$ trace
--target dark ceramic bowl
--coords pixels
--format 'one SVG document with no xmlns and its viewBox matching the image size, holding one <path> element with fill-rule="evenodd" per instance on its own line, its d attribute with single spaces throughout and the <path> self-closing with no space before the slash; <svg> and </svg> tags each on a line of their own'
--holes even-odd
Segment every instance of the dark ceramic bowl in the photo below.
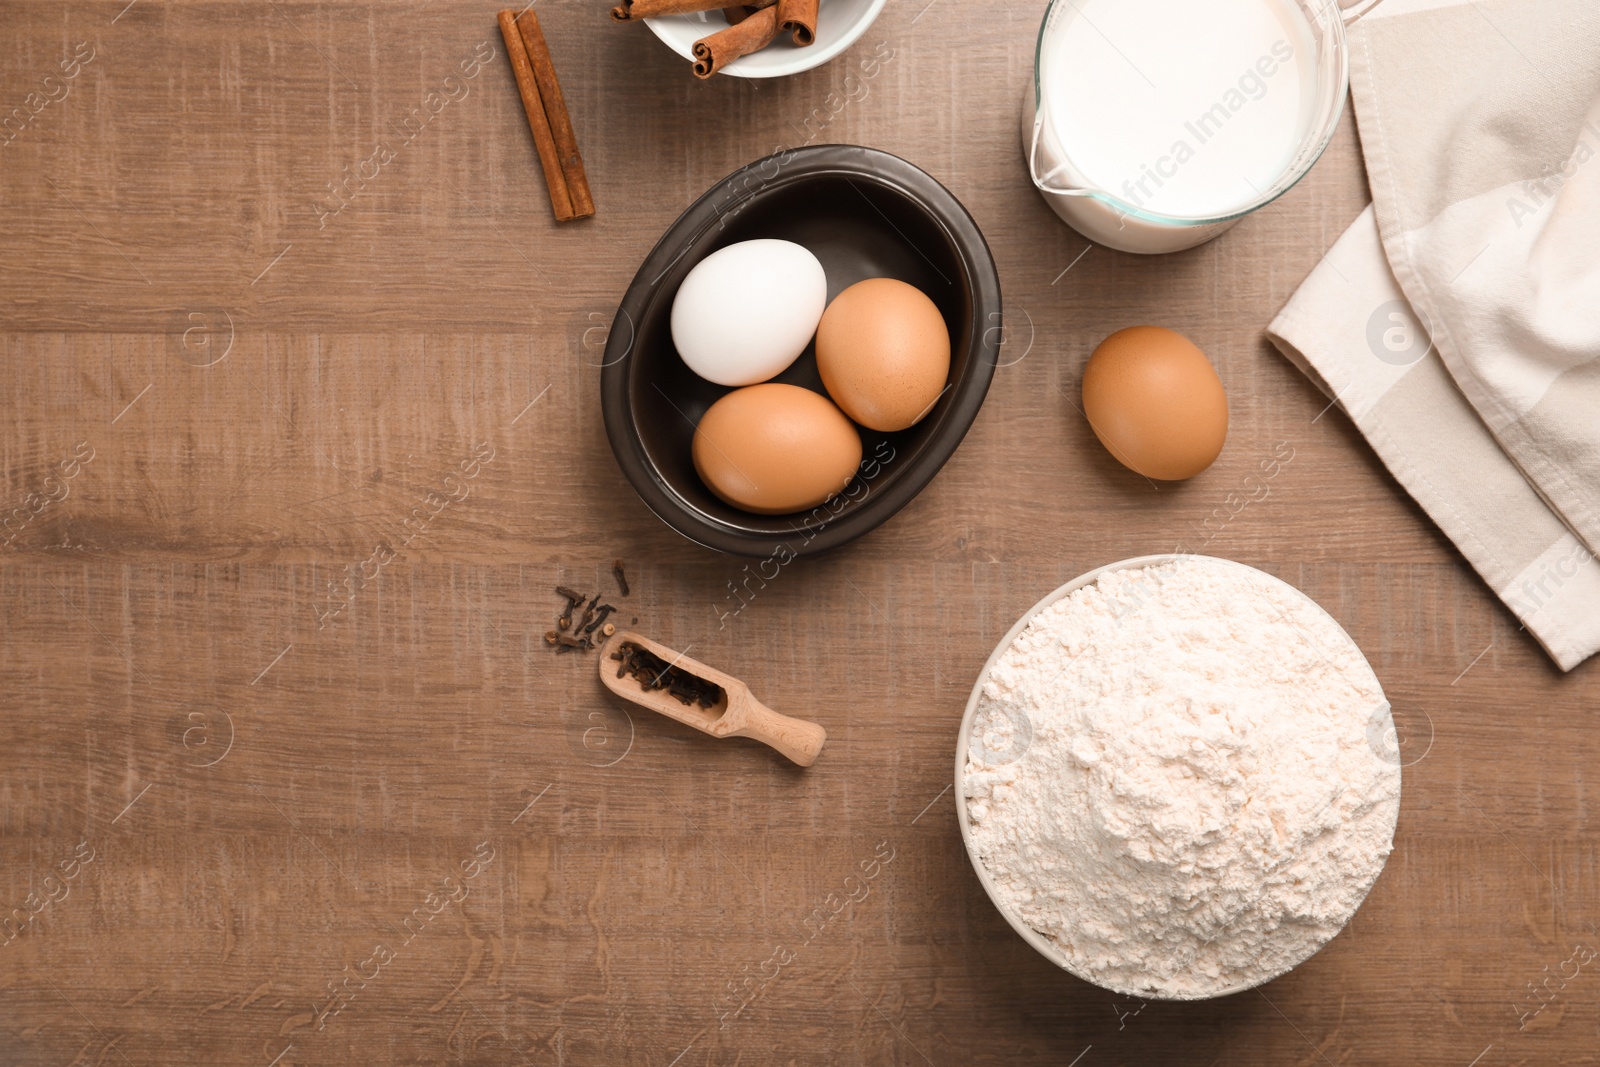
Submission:
<svg viewBox="0 0 1600 1067">
<path fill-rule="evenodd" d="M 996 365 L 1002 327 L 1000 283 L 987 245 L 970 215 L 948 191 L 924 171 L 888 153 L 856 146 L 815 146 L 776 154 L 736 171 L 705 194 L 672 225 L 649 255 L 622 300 L 608 339 L 600 389 L 608 438 L 622 470 L 646 504 L 669 526 L 700 545 L 750 557 L 814 554 L 847 543 L 885 522 L 927 485 L 960 443 L 983 402 Z M 904 431 L 884 433 L 861 428 L 864 462 L 845 492 L 817 508 L 790 515 L 764 516 L 747 513 L 722 502 L 703 485 L 692 464 L 691 445 L 695 427 L 707 408 L 730 390 L 697 377 L 681 360 L 670 337 L 670 309 L 683 277 L 707 255 L 729 244 L 760 238 L 784 239 L 803 245 L 817 255 L 827 274 L 829 300 L 856 281 L 887 275 L 918 287 L 939 307 L 951 332 L 951 384 L 922 422 Z M 812 346 L 776 380 L 824 393 Z"/>
</svg>

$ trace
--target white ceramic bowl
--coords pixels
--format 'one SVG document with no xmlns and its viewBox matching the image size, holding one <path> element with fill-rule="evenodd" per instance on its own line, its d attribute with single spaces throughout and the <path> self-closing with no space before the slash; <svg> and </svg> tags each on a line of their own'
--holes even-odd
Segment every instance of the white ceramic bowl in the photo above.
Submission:
<svg viewBox="0 0 1600 1067">
<path fill-rule="evenodd" d="M 769 78 L 790 75 L 822 65 L 845 50 L 861 36 L 877 17 L 887 0 L 820 0 L 816 38 L 809 47 L 796 47 L 785 34 L 766 48 L 731 62 L 720 73 L 745 78 Z M 726 21 L 718 10 L 691 14 L 659 17 L 644 20 L 655 35 L 688 61 L 693 61 L 692 47 L 695 42 L 724 27 Z"/>
<path fill-rule="evenodd" d="M 1044 609 L 1109 572 L 1160 565 L 1184 558 L 1212 560 L 1216 557 L 1169 554 L 1159 554 L 1132 558 L 1090 570 L 1050 593 L 1023 614 L 999 642 L 979 674 L 968 701 L 958 735 L 956 751 L 954 785 L 960 831 L 970 861 L 988 897 L 1007 922 L 1034 950 L 1076 977 L 1114 992 L 1149 1000 L 1211 999 L 1245 991 L 1267 983 L 1308 959 L 1324 946 L 1320 945 L 1285 969 L 1253 982 L 1240 983 L 1200 997 L 1164 997 L 1158 994 L 1113 988 L 1076 969 L 1055 942 L 1032 928 L 1001 901 L 991 875 L 976 851 L 968 815 L 964 782 L 969 746 L 981 691 L 992 667 L 1032 619 Z M 1377 732 L 1392 736 L 1392 714 L 1386 701 L 1380 708 L 1381 723 L 1369 724 L 1369 740 Z M 1263 580 L 1293 588 L 1275 577 L 1235 561 L 1219 560 L 1260 576 Z M 1293 590 L 1309 604 L 1327 614 L 1316 602 L 1297 589 Z M 1333 625 L 1348 637 L 1337 621 L 1328 616 Z"/>
</svg>

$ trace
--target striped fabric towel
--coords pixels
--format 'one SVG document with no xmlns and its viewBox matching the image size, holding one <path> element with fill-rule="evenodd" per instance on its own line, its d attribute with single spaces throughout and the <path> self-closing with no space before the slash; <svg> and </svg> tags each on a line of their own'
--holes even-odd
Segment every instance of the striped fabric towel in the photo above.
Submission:
<svg viewBox="0 0 1600 1067">
<path fill-rule="evenodd" d="M 1269 328 L 1269 337 L 1349 414 L 1385 463 L 1562 668 L 1569 670 L 1600 648 L 1600 344 L 1600 4 L 1592 0 L 1387 0 L 1350 28 L 1351 84 L 1374 204 L 1345 233 Z"/>
</svg>

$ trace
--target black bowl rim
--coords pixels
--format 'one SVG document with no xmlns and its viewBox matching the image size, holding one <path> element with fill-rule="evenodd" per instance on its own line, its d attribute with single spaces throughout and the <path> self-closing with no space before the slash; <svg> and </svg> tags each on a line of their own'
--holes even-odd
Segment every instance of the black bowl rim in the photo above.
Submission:
<svg viewBox="0 0 1600 1067">
<path fill-rule="evenodd" d="M 836 517 L 795 525 L 795 534 L 810 534 L 787 547 L 797 556 L 818 554 L 856 540 L 894 516 L 931 482 L 966 436 L 986 397 L 997 363 L 1003 316 L 999 278 L 988 244 L 972 216 L 952 193 L 925 171 L 892 153 L 857 145 L 819 145 L 781 151 L 745 165 L 715 184 L 675 220 L 645 259 L 623 297 L 609 333 L 601 374 L 601 405 L 609 443 L 623 473 L 648 508 L 670 528 L 704 548 L 756 558 L 772 553 L 783 535 L 737 529 L 704 517 L 669 487 L 647 455 L 628 397 L 630 359 L 634 341 L 632 324 L 640 322 L 661 276 L 724 215 L 792 184 L 830 175 L 858 178 L 899 193 L 942 229 L 960 260 L 973 311 L 967 337 L 968 367 L 920 456 L 873 501 Z M 775 161 L 779 171 L 774 177 L 749 176 Z"/>
</svg>

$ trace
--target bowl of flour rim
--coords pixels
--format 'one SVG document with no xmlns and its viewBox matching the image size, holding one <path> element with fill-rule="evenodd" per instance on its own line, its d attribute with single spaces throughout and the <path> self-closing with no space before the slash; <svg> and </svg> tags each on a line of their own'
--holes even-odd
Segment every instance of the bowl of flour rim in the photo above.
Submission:
<svg viewBox="0 0 1600 1067">
<path fill-rule="evenodd" d="M 1050 593 L 1022 615 L 996 647 L 979 674 L 968 701 L 958 735 L 954 783 L 958 821 L 971 864 L 992 903 L 1018 935 L 1043 956 L 1076 977 L 1116 993 L 1157 1000 L 1197 1000 L 1226 996 L 1263 985 L 1305 962 L 1331 940 L 1352 917 L 1376 881 L 1390 852 L 1399 809 L 1401 759 L 1396 748 L 1391 709 L 1371 668 L 1350 635 L 1308 595 L 1276 577 L 1234 561 L 1184 554 L 1159 554 L 1132 558 L 1090 570 Z M 1138 584 L 1141 571 L 1186 561 L 1228 569 L 1255 592 L 1294 603 L 1293 617 L 1279 616 L 1305 647 L 1300 651 L 1342 672 L 1341 683 L 1351 684 L 1352 720 L 1337 728 L 1361 736 L 1373 765 L 1356 765 L 1368 793 L 1361 821 L 1364 847 L 1345 857 L 1356 875 L 1332 903 L 1333 914 L 1312 914 L 1311 927 L 1261 965 L 1246 969 L 1220 969 L 1200 958 L 1213 942 L 1228 943 L 1226 925 L 1195 951 L 1176 953 L 1147 972 L 1130 975 L 1127 968 L 1107 968 L 1077 957 L 1069 945 L 1031 924 L 988 866 L 975 832 L 968 794 L 969 759 L 979 752 L 979 774 L 991 758 L 1018 764 L 1038 740 L 1025 712 L 1008 742 L 1018 751 L 984 752 L 985 741 L 974 739 L 986 685 L 995 667 L 1040 615 L 1074 593 L 1122 571 Z M 1057 893 L 1057 909 L 1066 916 L 1083 903 Z M 1094 648 L 1077 653 L 1088 665 L 1100 665 Z M 1292 928 L 1306 918 L 1292 910 L 1281 918 Z M 1130 598 L 1129 610 L 1137 611 L 1145 603 L 1137 596 Z M 1371 702 L 1360 724 L 1353 720 Z M 1349 750 L 1351 737 L 1346 736 L 1341 746 Z M 1072 856 L 1054 857 L 1071 865 Z"/>
</svg>

